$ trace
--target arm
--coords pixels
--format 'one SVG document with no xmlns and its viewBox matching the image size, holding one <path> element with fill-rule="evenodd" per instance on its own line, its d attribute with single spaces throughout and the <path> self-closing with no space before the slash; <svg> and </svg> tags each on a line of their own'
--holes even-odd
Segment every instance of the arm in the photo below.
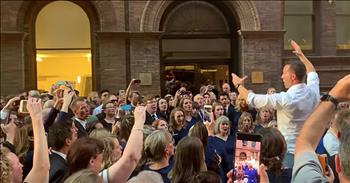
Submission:
<svg viewBox="0 0 350 183">
<path fill-rule="evenodd" d="M 48 147 L 45 133 L 43 123 L 42 108 L 40 98 L 39 100 L 35 98 L 30 97 L 28 100 L 27 106 L 32 122 L 34 138 L 34 149 L 33 162 L 33 166 L 27 177 L 25 178 L 24 182 L 34 183 L 37 182 L 48 182 L 49 178 L 49 171 L 50 167 L 48 151 Z"/>
<path fill-rule="evenodd" d="M 131 174 L 132 173 L 141 157 L 143 146 L 143 128 L 146 117 L 145 107 L 141 106 L 137 106 L 139 107 L 136 107 L 134 112 L 135 118 L 135 122 L 133 127 L 128 141 L 122 156 L 120 160 L 119 160 L 115 163 L 109 168 L 109 182 L 126 182 L 128 178 Z"/>
<path fill-rule="evenodd" d="M 305 56 L 301 50 L 300 46 L 295 42 L 296 41 L 291 40 L 291 45 L 294 50 L 293 52 L 305 66 L 306 67 L 306 71 L 307 73 L 311 72 L 315 72 L 315 69 L 313 65 Z"/>
<path fill-rule="evenodd" d="M 125 99 L 128 100 L 130 94 L 131 88 L 131 86 L 135 83 L 133 82 L 137 79 L 132 79 L 129 84 L 126 90 L 125 95 Z"/>
<path fill-rule="evenodd" d="M 334 114 L 336 107 L 332 102 L 321 102 L 319 106 L 315 110 L 308 118 L 305 122 L 304 126 L 300 132 L 296 142 L 295 155 L 295 160 L 298 156 L 298 155 L 304 152 L 310 152 L 314 153 L 315 150 L 325 130 L 328 126 L 328 124 L 331 120 Z M 345 76 L 345 77 L 338 81 L 336 85 L 332 89 L 329 93 L 332 96 L 339 102 L 345 101 L 350 99 L 350 75 Z"/>
<path fill-rule="evenodd" d="M 6 119 L 8 115 L 10 106 L 14 103 L 13 102 L 20 100 L 20 97 L 16 96 L 16 97 L 10 99 L 6 104 L 1 111 L 1 119 Z"/>
</svg>

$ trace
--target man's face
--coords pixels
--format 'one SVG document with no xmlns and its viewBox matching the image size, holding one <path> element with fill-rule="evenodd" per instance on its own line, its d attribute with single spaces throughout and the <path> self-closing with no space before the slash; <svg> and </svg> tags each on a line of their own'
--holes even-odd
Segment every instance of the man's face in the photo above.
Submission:
<svg viewBox="0 0 350 183">
<path fill-rule="evenodd" d="M 220 99 L 219 97 L 221 103 L 225 106 L 227 106 L 228 102 L 228 100 L 227 96 L 223 95 L 221 97 L 220 95 Z"/>
<path fill-rule="evenodd" d="M 224 93 L 229 93 L 230 92 L 230 88 L 229 84 L 225 83 L 224 85 L 223 83 L 222 89 Z"/>
<path fill-rule="evenodd" d="M 104 102 L 108 100 L 109 94 L 108 92 L 103 92 L 101 95 L 101 100 Z"/>
<path fill-rule="evenodd" d="M 197 95 L 194 97 L 194 101 L 198 103 L 201 108 L 204 104 L 204 100 L 203 96 L 199 95 Z"/>
<path fill-rule="evenodd" d="M 293 84 L 292 79 L 292 73 L 289 71 L 290 65 L 285 65 L 283 69 L 283 72 L 281 78 L 283 82 L 286 89 L 290 88 Z"/>
<path fill-rule="evenodd" d="M 76 116 L 77 117 L 82 120 L 84 120 L 88 117 L 90 113 L 90 109 L 86 102 L 80 101 L 78 102 L 77 102 L 76 106 L 76 110 L 74 112 Z"/>
<path fill-rule="evenodd" d="M 155 98 L 150 99 L 152 100 L 147 100 L 146 111 L 151 114 L 155 113 L 157 110 L 157 102 Z"/>
</svg>

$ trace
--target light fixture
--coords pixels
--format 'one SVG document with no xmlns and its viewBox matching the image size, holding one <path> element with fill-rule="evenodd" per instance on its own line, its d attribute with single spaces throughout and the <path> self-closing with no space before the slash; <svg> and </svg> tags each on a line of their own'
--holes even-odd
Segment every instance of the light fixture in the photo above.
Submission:
<svg viewBox="0 0 350 183">
<path fill-rule="evenodd" d="M 44 60 L 40 57 L 36 57 L 36 61 L 38 62 L 42 62 Z"/>
<path fill-rule="evenodd" d="M 77 83 L 80 84 L 81 82 L 81 76 L 77 76 Z"/>
</svg>

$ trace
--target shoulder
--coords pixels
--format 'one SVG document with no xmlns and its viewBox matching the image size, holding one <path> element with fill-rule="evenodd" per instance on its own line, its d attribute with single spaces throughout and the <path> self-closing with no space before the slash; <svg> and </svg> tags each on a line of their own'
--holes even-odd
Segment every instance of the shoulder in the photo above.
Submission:
<svg viewBox="0 0 350 183">
<path fill-rule="evenodd" d="M 322 172 L 321 167 L 316 154 L 315 153 L 307 152 L 303 152 L 296 157 L 295 162 L 293 169 L 293 175 L 292 182 L 305 182 L 307 179 L 307 182 L 327 182 L 327 180 L 322 176 Z M 312 178 L 311 180 L 309 179 Z"/>
</svg>

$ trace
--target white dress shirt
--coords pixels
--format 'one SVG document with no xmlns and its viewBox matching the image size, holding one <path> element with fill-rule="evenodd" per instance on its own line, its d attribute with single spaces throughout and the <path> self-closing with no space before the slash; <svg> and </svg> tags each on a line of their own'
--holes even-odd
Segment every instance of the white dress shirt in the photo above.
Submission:
<svg viewBox="0 0 350 183">
<path fill-rule="evenodd" d="M 306 119 L 320 102 L 319 81 L 318 74 L 315 72 L 310 72 L 307 76 L 307 84 L 303 83 L 297 84 L 292 86 L 285 92 L 277 93 L 270 95 L 263 95 L 255 94 L 251 92 L 248 94 L 247 101 L 248 104 L 254 107 L 259 108 L 266 106 L 275 109 L 277 112 L 277 118 L 278 128 L 285 138 L 287 145 L 287 152 L 294 154 L 295 144 L 296 138 L 304 123 Z"/>
</svg>

